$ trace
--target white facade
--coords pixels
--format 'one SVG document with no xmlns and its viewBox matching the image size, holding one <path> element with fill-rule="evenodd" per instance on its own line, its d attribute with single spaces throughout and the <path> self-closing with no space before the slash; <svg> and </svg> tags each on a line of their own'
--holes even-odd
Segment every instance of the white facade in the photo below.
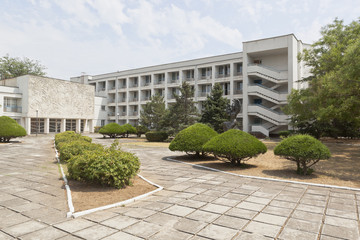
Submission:
<svg viewBox="0 0 360 240">
<path fill-rule="evenodd" d="M 95 101 L 99 98 L 95 98 L 93 86 L 75 83 L 67 81 L 49 78 L 26 75 L 20 77 L 0 81 L 0 116 L 8 116 L 18 121 L 26 130 L 28 134 L 40 133 L 61 132 L 68 130 L 72 130 L 78 132 L 93 132 L 93 126 L 95 107 Z"/>
<path fill-rule="evenodd" d="M 243 130 L 247 132 L 260 133 L 267 136 L 278 131 L 288 129 L 288 117 L 280 110 L 287 102 L 287 96 L 293 88 L 303 87 L 296 81 L 303 78 L 308 72 L 305 68 L 303 63 L 298 63 L 297 56 L 307 46 L 297 39 L 293 34 L 288 35 L 253 41 L 243 42 L 243 52 L 160 65 L 91 76 L 71 77 L 71 81 L 87 84 L 94 85 L 97 96 L 106 97 L 107 103 L 103 102 L 102 109 L 106 109 L 107 116 L 102 115 L 97 118 L 96 126 L 114 121 L 120 124 L 130 123 L 134 125 L 138 123 L 142 106 L 149 100 L 151 95 L 160 94 L 164 96 L 166 105 L 175 101 L 173 93 L 178 93 L 181 82 L 186 81 L 195 88 L 194 99 L 201 112 L 202 105 L 214 84 L 218 82 L 223 86 L 224 96 L 231 100 L 241 98 L 243 106 L 242 112 L 238 116 L 238 121 L 242 123 Z"/>
</svg>

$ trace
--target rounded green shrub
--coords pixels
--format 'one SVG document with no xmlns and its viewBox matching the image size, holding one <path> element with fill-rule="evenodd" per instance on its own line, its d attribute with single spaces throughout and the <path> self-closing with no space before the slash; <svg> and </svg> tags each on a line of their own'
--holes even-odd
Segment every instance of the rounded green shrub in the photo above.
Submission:
<svg viewBox="0 0 360 240">
<path fill-rule="evenodd" d="M 149 142 L 161 142 L 165 141 L 168 137 L 168 134 L 166 132 L 156 131 L 150 131 L 145 134 L 146 138 Z"/>
<path fill-rule="evenodd" d="M 313 173 L 311 167 L 318 162 L 323 159 L 329 159 L 331 156 L 330 150 L 323 144 L 320 141 L 309 135 L 295 135 L 287 138 L 281 141 L 279 145 L 274 148 L 274 154 L 280 156 L 284 157 L 289 160 L 293 161 L 297 163 L 297 173 L 305 175 Z"/>
<path fill-rule="evenodd" d="M 102 150 L 103 146 L 99 144 L 90 143 L 90 142 L 82 140 L 74 140 L 76 141 L 65 142 L 61 143 L 59 148 L 60 158 L 61 161 L 67 161 L 72 157 L 76 155 L 82 154 L 84 151 L 91 150 L 91 151 L 98 150 Z"/>
<path fill-rule="evenodd" d="M 111 147 L 104 150 L 86 151 L 79 155 L 74 156 L 70 158 L 67 165 L 69 178 L 76 180 L 85 181 L 118 188 L 121 188 L 127 185 L 131 184 L 131 178 L 135 176 L 139 169 L 140 165 L 139 159 L 134 154 L 122 151 L 113 147 Z"/>
<path fill-rule="evenodd" d="M 138 137 L 141 137 L 141 135 L 146 133 L 150 131 L 146 126 L 142 125 L 138 125 L 137 127 L 136 125 L 136 132 Z"/>
<path fill-rule="evenodd" d="M 0 142 L 9 142 L 11 138 L 15 138 L 19 137 L 26 136 L 26 130 L 13 119 L 9 117 L 5 116 L 1 116 L 0 119 Z"/>
<path fill-rule="evenodd" d="M 136 134 L 137 132 L 135 127 L 134 127 L 130 124 L 125 124 L 120 127 L 122 127 L 124 132 L 125 132 L 125 136 L 128 137 L 130 133 L 131 134 Z"/>
<path fill-rule="evenodd" d="M 110 123 L 102 127 L 99 131 L 99 133 L 103 135 L 105 138 L 105 136 L 109 136 L 110 138 L 114 138 L 118 136 L 122 135 L 126 133 L 125 129 L 123 127 L 116 123 Z"/>
<path fill-rule="evenodd" d="M 195 152 L 197 156 L 204 153 L 203 147 L 205 143 L 206 143 L 212 138 L 218 135 L 217 132 L 210 127 L 204 124 L 197 123 L 179 132 L 171 142 L 168 148 L 172 151 L 183 151 L 187 153 Z"/>
<path fill-rule="evenodd" d="M 263 143 L 253 136 L 247 133 L 240 130 L 235 129 L 231 129 L 213 138 L 206 143 L 203 147 L 204 151 L 212 153 L 216 156 L 224 158 L 228 160 L 233 164 L 237 163 L 240 164 L 245 161 L 260 154 L 264 154 L 267 150 L 266 146 Z"/>
<path fill-rule="evenodd" d="M 56 147 L 60 150 L 62 144 L 68 142 L 79 140 L 82 140 L 91 143 L 93 139 L 87 136 L 83 136 L 80 134 L 76 133 L 73 131 L 67 131 L 65 132 L 59 133 L 55 135 L 55 143 Z"/>
</svg>

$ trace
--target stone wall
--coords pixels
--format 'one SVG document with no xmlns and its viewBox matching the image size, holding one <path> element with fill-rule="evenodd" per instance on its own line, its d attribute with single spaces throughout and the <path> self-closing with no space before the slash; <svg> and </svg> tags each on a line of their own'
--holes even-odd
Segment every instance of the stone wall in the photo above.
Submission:
<svg viewBox="0 0 360 240">
<path fill-rule="evenodd" d="M 22 93 L 27 92 L 27 94 L 23 94 L 23 102 L 26 102 L 22 113 L 28 117 L 36 117 L 36 110 L 38 110 L 38 118 L 67 118 L 94 119 L 94 98 L 95 91 L 93 86 L 69 82 L 68 81 L 42 77 L 31 76 L 27 75 L 18 79 L 19 88 L 28 88 L 21 91 Z"/>
</svg>

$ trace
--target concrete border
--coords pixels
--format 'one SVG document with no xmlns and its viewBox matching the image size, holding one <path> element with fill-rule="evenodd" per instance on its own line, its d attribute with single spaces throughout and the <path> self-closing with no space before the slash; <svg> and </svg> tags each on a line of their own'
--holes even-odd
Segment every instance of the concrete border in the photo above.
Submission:
<svg viewBox="0 0 360 240">
<path fill-rule="evenodd" d="M 65 186 L 67 194 L 67 199 L 69 210 L 70 211 L 66 213 L 68 218 L 73 217 L 75 218 L 81 216 L 92 213 L 98 211 L 129 204 L 144 198 L 157 192 L 163 190 L 163 187 L 157 184 L 152 182 L 139 174 L 136 175 L 140 177 L 140 178 L 152 185 L 158 188 L 152 191 L 135 197 L 130 199 L 112 204 L 107 205 L 95 208 L 82 211 L 78 212 L 75 212 L 75 211 L 72 200 L 71 191 L 61 163 L 60 162 L 59 155 L 56 147 L 54 142 L 54 147 L 57 161 L 58 161 L 64 182 L 65 182 Z"/>
<path fill-rule="evenodd" d="M 265 180 L 277 182 L 281 182 L 299 184 L 304 185 L 321 187 L 338 189 L 356 191 L 360 191 L 360 188 L 342 187 L 343 186 L 330 185 L 322 184 L 310 183 L 298 181 L 285 180 L 262 177 L 244 175 L 228 172 L 200 165 L 196 164 L 189 163 L 173 159 L 169 157 L 166 160 L 175 162 L 189 165 L 194 166 L 205 169 L 210 170 L 215 172 L 219 172 L 230 175 L 247 178 L 254 179 Z"/>
</svg>

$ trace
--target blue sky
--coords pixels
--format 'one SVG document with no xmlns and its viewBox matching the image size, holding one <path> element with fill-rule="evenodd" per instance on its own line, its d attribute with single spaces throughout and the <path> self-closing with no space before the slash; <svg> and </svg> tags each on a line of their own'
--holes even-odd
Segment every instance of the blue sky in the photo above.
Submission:
<svg viewBox="0 0 360 240">
<path fill-rule="evenodd" d="M 360 17 L 360 0 L 212 0 L 151 0 L 147 1 L 135 0 L 0 0 L 0 57 L 8 54 L 13 57 L 28 57 L 39 61 L 47 67 L 47 76 L 64 79 L 84 73 L 92 75 L 202 57 L 242 51 L 242 42 L 245 41 L 293 33 L 305 43 L 312 43 L 320 37 L 320 27 L 330 23 L 337 17 L 344 20 L 346 24 Z"/>
</svg>

